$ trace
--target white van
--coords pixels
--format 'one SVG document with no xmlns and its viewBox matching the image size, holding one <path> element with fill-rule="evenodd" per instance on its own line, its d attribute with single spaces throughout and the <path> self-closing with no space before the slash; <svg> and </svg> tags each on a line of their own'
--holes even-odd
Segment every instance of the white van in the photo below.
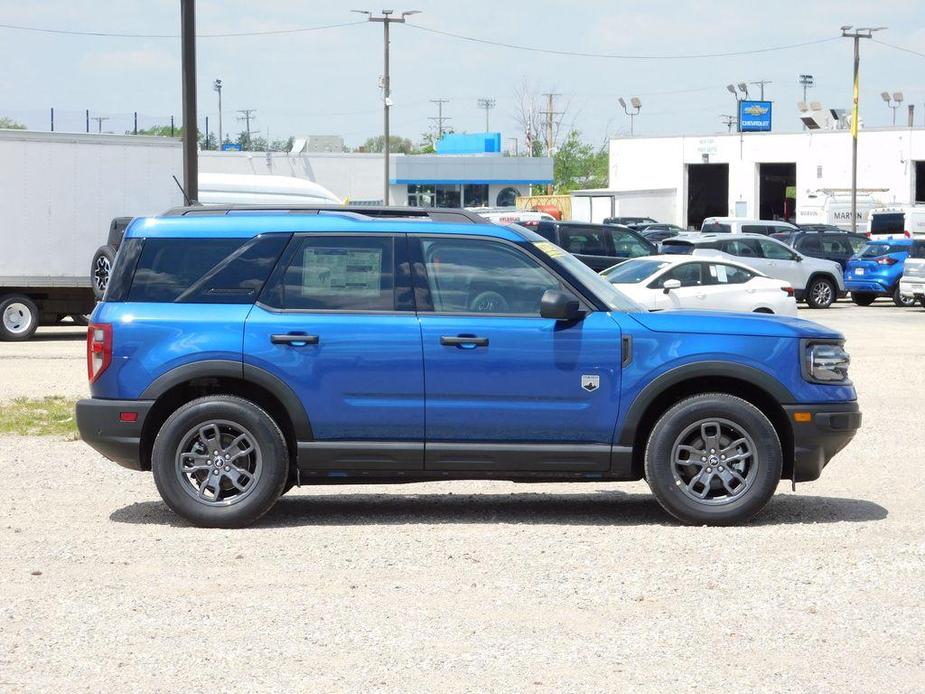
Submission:
<svg viewBox="0 0 925 694">
<path fill-rule="evenodd" d="M 198 178 L 199 188 L 198 201 L 203 204 L 329 204 L 340 205 L 344 202 L 331 192 L 319 184 L 297 177 L 273 175 L 210 173 L 200 173 Z"/>
<path fill-rule="evenodd" d="M 795 231 L 797 227 L 792 224 L 783 221 L 761 220 L 738 217 L 708 217 L 702 222 L 701 232 L 718 233 L 753 233 L 767 236 L 772 234 Z"/>
<path fill-rule="evenodd" d="M 893 238 L 925 238 L 925 205 L 913 205 L 909 206 L 896 206 L 880 208 L 871 212 L 867 227 L 867 236 L 872 239 Z"/>
<path fill-rule="evenodd" d="M 883 191 L 879 189 L 858 190 L 856 201 L 856 224 L 851 224 L 851 190 L 819 190 L 807 194 L 806 199 L 796 207 L 796 221 L 798 225 L 831 225 L 848 232 L 860 231 L 868 227 L 870 211 L 882 207 L 883 203 L 875 197 L 874 193 Z"/>
</svg>

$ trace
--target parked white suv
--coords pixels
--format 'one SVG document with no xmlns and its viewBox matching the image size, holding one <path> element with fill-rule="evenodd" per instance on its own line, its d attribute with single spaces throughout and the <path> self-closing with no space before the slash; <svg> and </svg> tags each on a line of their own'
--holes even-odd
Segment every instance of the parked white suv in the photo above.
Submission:
<svg viewBox="0 0 925 694">
<path fill-rule="evenodd" d="M 702 222 L 701 232 L 714 233 L 745 233 L 758 234 L 766 236 L 776 233 L 792 232 L 799 229 L 795 225 L 782 221 L 761 220 L 738 217 L 708 217 Z"/>
<path fill-rule="evenodd" d="M 925 240 L 915 240 L 909 255 L 904 262 L 903 274 L 900 279 L 899 288 L 900 294 L 904 297 L 912 297 L 925 307 Z"/>
<path fill-rule="evenodd" d="M 797 301 L 805 301 L 810 308 L 827 308 L 839 297 L 846 294 L 842 269 L 837 262 L 805 256 L 777 240 L 757 234 L 714 235 L 692 233 L 667 239 L 660 244 L 660 252 L 667 254 L 692 254 L 733 258 L 765 275 L 788 282 L 794 289 Z"/>
</svg>

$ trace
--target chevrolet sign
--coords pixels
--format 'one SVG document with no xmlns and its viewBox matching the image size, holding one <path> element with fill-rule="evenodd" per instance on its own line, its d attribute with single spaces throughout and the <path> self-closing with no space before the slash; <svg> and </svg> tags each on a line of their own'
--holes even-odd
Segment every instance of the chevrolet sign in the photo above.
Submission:
<svg viewBox="0 0 925 694">
<path fill-rule="evenodd" d="M 766 132 L 771 131 L 772 115 L 772 102 L 768 101 L 762 101 L 744 100 L 739 102 L 739 114 L 740 130 L 743 132 Z"/>
</svg>

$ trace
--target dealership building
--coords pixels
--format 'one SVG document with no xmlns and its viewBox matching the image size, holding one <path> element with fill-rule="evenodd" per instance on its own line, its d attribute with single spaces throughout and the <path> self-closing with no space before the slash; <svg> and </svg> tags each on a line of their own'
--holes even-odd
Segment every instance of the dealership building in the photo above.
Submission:
<svg viewBox="0 0 925 694">
<path fill-rule="evenodd" d="M 800 217 L 824 195 L 846 195 L 851 185 L 851 130 L 838 128 L 789 133 L 757 132 L 661 137 L 622 137 L 611 140 L 609 150 L 609 188 L 573 192 L 573 217 L 601 222 L 605 217 L 642 215 L 687 227 L 698 227 L 706 216 L 724 216 L 811 221 Z M 860 195 L 881 204 L 907 204 L 925 200 L 925 127 L 861 128 L 858 143 L 858 187 Z"/>
<path fill-rule="evenodd" d="M 391 154 L 389 166 L 389 204 L 428 207 L 450 207 L 513 206 L 517 196 L 530 195 L 530 185 L 552 183 L 553 163 L 550 157 L 510 157 L 500 151 L 501 133 L 476 133 L 465 135 L 447 135 L 437 145 L 437 153 L 424 155 Z M 383 204 L 384 156 L 380 153 L 316 152 L 305 150 L 294 152 L 239 152 L 201 151 L 199 157 L 200 171 L 213 173 L 268 174 L 300 177 L 319 184 L 352 204 Z"/>
</svg>

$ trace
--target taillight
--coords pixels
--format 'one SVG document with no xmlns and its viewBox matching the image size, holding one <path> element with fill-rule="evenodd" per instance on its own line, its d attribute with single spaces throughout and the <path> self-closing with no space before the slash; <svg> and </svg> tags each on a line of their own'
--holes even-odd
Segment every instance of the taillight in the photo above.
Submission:
<svg viewBox="0 0 925 694">
<path fill-rule="evenodd" d="M 872 234 L 871 232 L 867 232 L 866 234 L 866 238 L 870 240 L 871 238 L 872 240 Z"/>
<path fill-rule="evenodd" d="M 783 292 L 784 292 L 790 297 L 794 297 L 794 290 L 792 286 L 784 286 L 780 288 Z"/>
<path fill-rule="evenodd" d="M 907 230 L 905 230 L 904 233 L 904 237 L 907 238 L 912 238 L 912 234 Z"/>
<path fill-rule="evenodd" d="M 884 265 L 889 266 L 896 264 L 898 262 L 896 259 L 889 256 L 883 256 L 876 259 L 876 263 L 880 265 Z"/>
<path fill-rule="evenodd" d="M 112 324 L 90 324 L 88 328 L 87 341 L 87 359 L 88 377 L 90 384 L 94 383 L 110 364 L 112 357 Z"/>
</svg>

